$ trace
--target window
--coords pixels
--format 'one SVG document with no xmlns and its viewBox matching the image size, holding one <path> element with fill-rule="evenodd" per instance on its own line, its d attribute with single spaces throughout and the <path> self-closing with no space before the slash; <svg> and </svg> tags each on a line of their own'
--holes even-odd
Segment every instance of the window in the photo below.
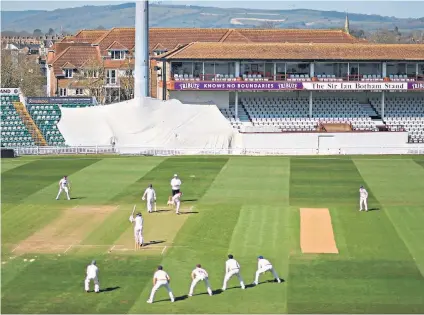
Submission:
<svg viewBox="0 0 424 315">
<path fill-rule="evenodd" d="M 83 89 L 81 88 L 77 88 L 75 91 L 75 95 L 83 95 Z"/>
<path fill-rule="evenodd" d="M 65 88 L 59 88 L 59 96 L 64 97 L 62 96 L 67 96 L 67 89 Z"/>
<path fill-rule="evenodd" d="M 133 76 L 133 70 L 130 69 L 128 70 L 125 71 L 125 76 Z"/>
<path fill-rule="evenodd" d="M 125 51 L 117 50 L 115 51 L 111 51 L 110 53 L 111 59 L 116 60 L 120 60 L 125 59 Z"/>
<path fill-rule="evenodd" d="M 72 78 L 73 76 L 73 70 L 71 69 L 66 69 L 64 70 L 65 78 Z"/>
<path fill-rule="evenodd" d="M 99 74 L 98 70 L 93 70 L 89 69 L 84 71 L 84 77 L 89 78 L 98 78 L 98 74 Z"/>
<path fill-rule="evenodd" d="M 107 81 L 106 79 L 107 84 L 116 84 L 116 70 L 108 70 L 107 73 Z"/>
</svg>

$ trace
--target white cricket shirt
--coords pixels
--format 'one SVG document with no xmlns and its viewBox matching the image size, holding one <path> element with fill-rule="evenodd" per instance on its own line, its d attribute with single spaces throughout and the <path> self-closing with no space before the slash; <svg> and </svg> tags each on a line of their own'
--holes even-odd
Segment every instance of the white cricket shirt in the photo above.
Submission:
<svg viewBox="0 0 424 315">
<path fill-rule="evenodd" d="M 258 262 L 258 269 L 262 269 L 267 266 L 272 264 L 270 262 L 270 261 L 266 259 L 259 259 Z"/>
<path fill-rule="evenodd" d="M 179 190 L 182 183 L 180 179 L 176 178 L 173 178 L 171 181 L 171 186 L 173 190 Z"/>
<path fill-rule="evenodd" d="M 368 197 L 368 193 L 365 188 L 361 188 L 359 191 L 360 193 L 360 197 L 365 199 L 366 198 Z"/>
<path fill-rule="evenodd" d="M 192 272 L 195 276 L 196 278 L 200 278 L 203 279 L 208 277 L 208 274 L 205 269 L 196 267 Z"/>
<path fill-rule="evenodd" d="M 240 269 L 240 265 L 239 264 L 235 259 L 228 259 L 226 262 L 226 270 L 229 271 L 237 269 Z"/>
<path fill-rule="evenodd" d="M 154 189 L 149 187 L 149 188 L 146 189 L 144 194 L 148 200 L 156 199 L 155 189 L 154 191 Z"/>
<path fill-rule="evenodd" d="M 63 178 L 62 178 L 59 183 L 62 188 L 63 188 L 67 187 L 68 183 L 67 179 Z"/>
<path fill-rule="evenodd" d="M 168 275 L 165 271 L 161 270 L 157 270 L 154 275 L 154 279 L 156 279 L 158 281 L 168 281 L 169 276 Z"/>
<path fill-rule="evenodd" d="M 87 276 L 87 277 L 92 278 L 96 278 L 98 274 L 98 270 L 99 270 L 97 266 L 92 264 L 88 266 L 87 267 L 87 272 L 86 270 Z"/>
</svg>

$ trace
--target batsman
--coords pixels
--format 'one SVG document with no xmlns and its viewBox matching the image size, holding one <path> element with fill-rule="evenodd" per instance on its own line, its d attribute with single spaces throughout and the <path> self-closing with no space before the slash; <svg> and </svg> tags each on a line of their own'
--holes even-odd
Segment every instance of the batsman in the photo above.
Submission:
<svg viewBox="0 0 424 315">
<path fill-rule="evenodd" d="M 144 220 L 141 213 L 139 211 L 135 217 L 134 218 L 134 214 L 136 207 L 136 205 L 134 205 L 132 213 L 129 218 L 129 222 L 134 223 L 134 231 L 135 245 L 135 249 L 136 249 L 143 246 L 144 245 L 143 238 L 143 226 Z"/>
</svg>

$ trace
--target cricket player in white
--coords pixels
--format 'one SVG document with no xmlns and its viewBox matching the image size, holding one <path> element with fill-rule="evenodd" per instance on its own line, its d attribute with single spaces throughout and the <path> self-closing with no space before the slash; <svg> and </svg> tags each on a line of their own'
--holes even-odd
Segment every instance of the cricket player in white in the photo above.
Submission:
<svg viewBox="0 0 424 315">
<path fill-rule="evenodd" d="M 222 290 L 225 291 L 226 289 L 228 280 L 233 276 L 236 275 L 240 283 L 242 289 L 246 289 L 242 278 L 240 274 L 240 266 L 238 262 L 232 257 L 234 256 L 230 254 L 228 257 L 229 258 L 226 262 L 226 267 L 225 265 L 226 273 L 224 279 Z"/>
<path fill-rule="evenodd" d="M 172 201 L 176 208 L 176 214 L 180 214 L 180 212 L 179 212 L 181 200 L 182 192 L 179 192 L 172 197 Z"/>
<path fill-rule="evenodd" d="M 153 277 L 153 287 L 149 298 L 146 303 L 153 303 L 155 294 L 160 287 L 165 286 L 169 294 L 169 296 L 171 300 L 171 302 L 174 302 L 174 297 L 171 289 L 169 285 L 170 281 L 170 278 L 168 274 L 164 271 L 162 266 L 158 266 L 158 270 L 155 273 Z"/>
<path fill-rule="evenodd" d="M 137 213 L 136 217 L 134 219 L 133 215 L 130 215 L 129 220 L 131 223 L 135 222 L 134 229 L 134 235 L 136 243 L 141 247 L 144 245 L 143 238 L 143 226 L 144 220 L 141 213 Z"/>
<path fill-rule="evenodd" d="M 59 200 L 60 194 L 61 196 L 62 191 L 66 191 L 65 192 L 67 196 L 67 199 L 70 200 L 69 191 L 69 184 L 67 178 L 67 176 L 64 176 L 59 182 L 59 191 L 57 195 L 56 200 Z"/>
<path fill-rule="evenodd" d="M 155 191 L 152 186 L 152 184 L 150 184 L 148 188 L 145 191 L 142 198 L 143 201 L 147 199 L 147 207 L 148 213 L 151 213 L 153 210 L 154 202 L 156 202 L 156 195 Z"/>
<path fill-rule="evenodd" d="M 259 256 L 258 259 L 258 270 L 256 271 L 255 280 L 253 284 L 256 285 L 258 285 L 259 277 L 259 275 L 268 271 L 270 271 L 273 275 L 275 279 L 279 283 L 281 283 L 281 281 L 278 275 L 274 269 L 272 265 L 269 260 L 265 259 L 264 258 L 263 256 Z"/>
<path fill-rule="evenodd" d="M 174 176 L 170 183 L 171 184 L 172 192 L 172 196 L 180 192 L 180 187 L 182 184 L 181 180 L 179 179 L 177 174 L 174 174 Z"/>
<path fill-rule="evenodd" d="M 204 281 L 207 288 L 207 291 L 210 296 L 212 296 L 212 292 L 209 281 L 208 280 L 208 274 L 206 270 L 202 268 L 200 264 L 197 264 L 195 269 L 192 271 L 191 275 L 192 281 L 189 292 L 188 296 L 191 297 L 193 294 L 194 289 L 198 282 L 203 280 Z"/>
<path fill-rule="evenodd" d="M 365 211 L 368 211 L 368 207 L 367 203 L 368 193 L 366 189 L 362 186 L 361 185 L 359 190 L 360 196 L 360 210 L 358 211 L 363 211 L 363 204 L 365 208 Z"/>
<path fill-rule="evenodd" d="M 93 260 L 90 265 L 87 266 L 86 273 L 85 286 L 85 290 L 88 294 L 89 290 L 90 281 L 93 280 L 94 284 L 94 291 L 97 293 L 99 293 L 99 282 L 98 277 L 99 269 L 96 265 L 96 262 L 97 261 Z"/>
</svg>

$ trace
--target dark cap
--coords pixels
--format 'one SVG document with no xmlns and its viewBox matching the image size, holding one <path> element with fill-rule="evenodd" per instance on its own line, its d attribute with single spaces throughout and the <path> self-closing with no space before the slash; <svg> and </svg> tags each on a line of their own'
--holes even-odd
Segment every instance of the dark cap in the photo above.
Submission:
<svg viewBox="0 0 424 315">
<path fill-rule="evenodd" d="M 159 270 L 163 270 L 163 266 L 159 265 L 157 269 Z"/>
<path fill-rule="evenodd" d="M 233 255 L 231 254 L 229 254 L 228 257 L 229 259 L 233 259 Z"/>
</svg>

